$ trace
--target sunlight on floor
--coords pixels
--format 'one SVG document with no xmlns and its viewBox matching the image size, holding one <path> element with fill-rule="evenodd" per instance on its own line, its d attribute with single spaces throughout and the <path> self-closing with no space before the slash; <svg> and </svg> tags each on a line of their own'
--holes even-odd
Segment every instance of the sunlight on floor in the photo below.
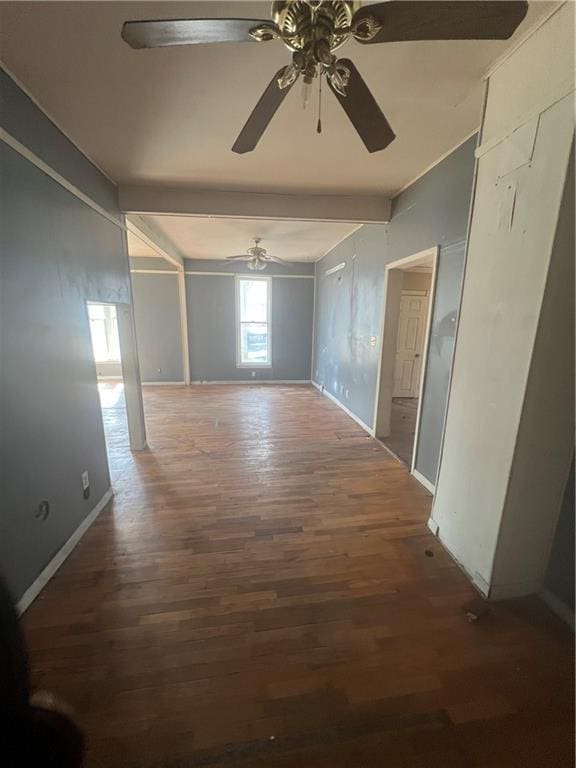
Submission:
<svg viewBox="0 0 576 768">
<path fill-rule="evenodd" d="M 100 398 L 102 408 L 111 408 L 119 404 L 120 401 L 123 401 L 124 391 L 124 386 L 123 382 L 112 383 L 100 381 L 98 383 L 98 387 Z"/>
</svg>

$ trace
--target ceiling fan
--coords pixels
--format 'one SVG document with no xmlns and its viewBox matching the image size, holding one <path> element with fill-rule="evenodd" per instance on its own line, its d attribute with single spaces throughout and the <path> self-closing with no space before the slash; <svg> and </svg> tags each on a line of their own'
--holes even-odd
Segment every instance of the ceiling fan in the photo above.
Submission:
<svg viewBox="0 0 576 768">
<path fill-rule="evenodd" d="M 281 264 L 290 268 L 291 265 L 283 259 L 268 254 L 266 249 L 259 246 L 261 238 L 257 237 L 253 239 L 255 245 L 247 249 L 246 254 L 235 255 L 226 257 L 229 261 L 246 261 L 249 269 L 253 271 L 262 271 L 272 262 Z"/>
<path fill-rule="evenodd" d="M 351 59 L 335 57 L 334 51 L 352 38 L 363 45 L 404 41 L 447 40 L 488 40 L 509 39 L 527 13 L 527 0 L 393 0 L 365 6 L 358 0 L 280 0 L 272 3 L 272 20 L 234 18 L 128 21 L 123 24 L 122 38 L 135 49 L 219 42 L 265 42 L 280 40 L 292 53 L 292 61 L 276 73 L 262 95 L 232 147 L 233 152 L 242 154 L 253 150 L 296 80 L 302 77 L 304 107 L 307 103 L 314 78 L 318 78 L 321 86 L 323 76 L 370 153 L 382 150 L 394 140 L 396 135 Z M 317 130 L 321 132 L 320 117 Z"/>
</svg>

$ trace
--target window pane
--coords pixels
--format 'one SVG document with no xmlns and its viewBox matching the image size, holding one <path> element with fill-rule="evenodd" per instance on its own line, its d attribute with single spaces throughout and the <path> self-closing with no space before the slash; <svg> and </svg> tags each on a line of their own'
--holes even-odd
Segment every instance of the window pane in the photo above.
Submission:
<svg viewBox="0 0 576 768">
<path fill-rule="evenodd" d="M 90 319 L 101 320 L 105 320 L 105 307 L 102 305 L 92 304 L 88 304 L 88 310 Z"/>
<path fill-rule="evenodd" d="M 98 362 L 120 362 L 120 354 L 116 312 L 116 308 L 112 305 L 92 304 L 88 304 L 88 309 L 94 358 Z"/>
<path fill-rule="evenodd" d="M 244 364 L 266 364 L 269 362 L 268 351 L 268 328 L 267 324 L 261 323 L 241 323 L 241 362 Z"/>
<path fill-rule="evenodd" d="M 90 327 L 92 339 L 94 358 L 97 362 L 108 361 L 108 349 L 105 322 L 105 320 L 91 317 L 90 322 Z"/>
<path fill-rule="evenodd" d="M 257 280 L 241 279 L 239 288 L 240 298 L 240 322 L 259 322 L 266 323 L 268 320 L 267 314 L 268 310 L 268 301 L 267 297 L 268 283 L 266 280 Z"/>
</svg>

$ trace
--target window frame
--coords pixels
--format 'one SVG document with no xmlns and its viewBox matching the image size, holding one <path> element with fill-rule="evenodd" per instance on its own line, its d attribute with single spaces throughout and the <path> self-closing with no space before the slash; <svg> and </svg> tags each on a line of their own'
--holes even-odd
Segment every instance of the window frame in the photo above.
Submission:
<svg viewBox="0 0 576 768">
<path fill-rule="evenodd" d="M 266 369 L 272 368 L 272 324 L 271 320 L 272 302 L 272 280 L 270 275 L 258 275 L 236 274 L 235 279 L 236 338 L 236 367 L 247 369 Z M 257 362 L 242 362 L 241 335 L 242 337 L 242 324 L 240 312 L 240 287 L 241 281 L 263 281 L 267 283 L 267 319 L 266 323 L 267 329 L 268 349 L 267 362 L 263 363 Z"/>
</svg>

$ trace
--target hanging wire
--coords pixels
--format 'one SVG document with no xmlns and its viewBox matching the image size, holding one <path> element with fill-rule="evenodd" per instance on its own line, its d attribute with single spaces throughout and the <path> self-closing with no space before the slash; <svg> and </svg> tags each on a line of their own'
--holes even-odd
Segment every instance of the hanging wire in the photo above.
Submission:
<svg viewBox="0 0 576 768">
<path fill-rule="evenodd" d="M 322 134 L 321 110 L 322 104 L 322 78 L 324 72 L 320 71 L 319 80 L 319 91 L 318 112 L 317 133 Z"/>
</svg>

